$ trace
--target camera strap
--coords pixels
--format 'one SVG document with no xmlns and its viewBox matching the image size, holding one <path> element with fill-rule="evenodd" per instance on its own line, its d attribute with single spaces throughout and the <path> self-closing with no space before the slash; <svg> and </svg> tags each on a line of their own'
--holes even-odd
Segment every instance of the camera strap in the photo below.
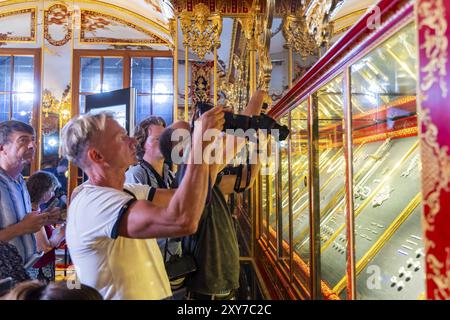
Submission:
<svg viewBox="0 0 450 320">
<path fill-rule="evenodd" d="M 241 164 L 239 165 L 238 170 L 238 171 L 234 187 L 234 191 L 238 193 L 244 192 L 248 187 L 250 185 L 251 175 L 251 171 L 250 158 L 248 150 L 247 149 L 246 169 L 247 174 L 246 177 L 246 183 L 244 187 L 243 188 L 239 187 L 241 186 L 242 177 L 243 165 Z"/>
</svg>

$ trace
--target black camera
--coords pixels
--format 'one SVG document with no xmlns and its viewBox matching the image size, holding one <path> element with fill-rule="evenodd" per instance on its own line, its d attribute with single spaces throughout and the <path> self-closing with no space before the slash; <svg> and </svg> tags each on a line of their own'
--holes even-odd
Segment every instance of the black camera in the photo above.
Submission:
<svg viewBox="0 0 450 320">
<path fill-rule="evenodd" d="M 288 136 L 290 132 L 288 127 L 284 125 L 281 125 L 272 118 L 264 114 L 257 116 L 253 116 L 251 117 L 243 115 L 236 114 L 229 112 L 224 113 L 225 122 L 222 131 L 229 129 L 234 130 L 241 129 L 245 131 L 249 129 L 255 129 L 253 130 L 263 129 L 268 130 L 269 133 L 273 135 L 276 131 L 271 130 L 278 130 L 278 136 L 280 141 L 285 140 Z M 200 115 L 201 115 L 209 110 L 215 106 L 202 102 L 201 102 L 196 105 Z M 236 131 L 236 135 L 239 135 L 239 131 Z"/>
</svg>

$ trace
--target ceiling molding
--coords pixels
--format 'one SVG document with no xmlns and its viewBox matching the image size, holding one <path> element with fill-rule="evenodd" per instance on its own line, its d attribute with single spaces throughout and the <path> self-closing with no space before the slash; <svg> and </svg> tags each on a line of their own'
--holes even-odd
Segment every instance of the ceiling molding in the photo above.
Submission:
<svg viewBox="0 0 450 320">
<path fill-rule="evenodd" d="M 81 0 L 79 1 L 74 1 L 75 6 L 76 5 L 85 3 L 90 4 L 94 4 L 99 5 L 113 9 L 130 15 L 150 25 L 156 29 L 161 32 L 169 38 L 170 34 L 168 26 L 165 26 L 160 23 L 154 21 L 140 14 L 126 8 L 114 4 L 96 0 Z M 38 4 L 42 2 L 38 0 L 33 1 L 27 0 L 7 0 L 9 1 L 0 2 L 0 7 L 24 3 L 28 3 L 33 2 Z"/>
<path fill-rule="evenodd" d="M 35 43 L 36 41 L 37 19 L 36 14 L 37 16 L 37 7 L 27 7 L 25 8 L 19 8 L 4 12 L 0 12 L 0 19 L 12 16 L 18 15 L 22 15 L 26 14 L 30 19 L 30 23 L 29 36 L 21 35 L 14 35 L 14 30 L 5 34 L 0 34 L 0 43 Z"/>
<path fill-rule="evenodd" d="M 126 45 L 132 45 L 139 44 L 137 45 L 168 46 L 169 42 L 151 31 L 139 26 L 134 23 L 123 18 L 120 18 L 111 14 L 95 10 L 82 8 L 84 9 L 80 9 L 80 23 L 79 44 L 103 44 Z M 117 23 L 137 31 L 148 36 L 148 38 L 136 39 L 109 38 L 96 36 L 88 37 L 87 38 L 86 33 L 91 33 L 103 29 L 113 23 Z M 87 26 L 85 19 L 95 18 L 98 17 L 102 19 L 101 23 L 98 26 L 97 23 Z M 86 30 L 90 27 L 96 27 L 92 30 Z"/>
<path fill-rule="evenodd" d="M 146 17 L 140 14 L 125 8 L 121 6 L 116 5 L 102 1 L 94 0 L 83 0 L 79 1 L 75 1 L 78 3 L 85 3 L 96 4 L 111 8 L 131 15 L 143 21 L 144 21 L 156 29 L 157 29 L 162 32 L 169 37 L 170 37 L 170 32 L 168 26 L 165 26 Z"/>
</svg>

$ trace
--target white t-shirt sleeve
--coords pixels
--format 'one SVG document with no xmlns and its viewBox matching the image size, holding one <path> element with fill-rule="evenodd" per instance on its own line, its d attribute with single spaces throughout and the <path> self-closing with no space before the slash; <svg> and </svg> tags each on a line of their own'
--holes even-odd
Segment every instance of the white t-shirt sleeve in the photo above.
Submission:
<svg viewBox="0 0 450 320">
<path fill-rule="evenodd" d="M 81 213 L 81 216 L 79 220 L 84 227 L 89 229 L 83 231 L 88 233 L 91 239 L 106 237 L 114 239 L 118 237 L 118 228 L 121 217 L 135 200 L 132 196 L 122 191 L 116 190 L 109 188 L 86 188 L 83 193 L 76 197 L 74 203 L 71 204 L 75 206 L 75 211 Z"/>
<path fill-rule="evenodd" d="M 147 185 L 137 184 L 126 184 L 125 183 L 124 188 L 135 195 L 136 199 L 141 200 L 148 200 L 152 201 L 154 193 L 155 193 L 156 189 Z"/>
</svg>

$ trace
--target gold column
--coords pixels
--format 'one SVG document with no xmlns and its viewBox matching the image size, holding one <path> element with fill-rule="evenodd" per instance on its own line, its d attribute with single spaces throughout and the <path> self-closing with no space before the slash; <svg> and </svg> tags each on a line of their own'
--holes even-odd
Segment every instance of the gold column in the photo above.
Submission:
<svg viewBox="0 0 450 320">
<path fill-rule="evenodd" d="M 322 299 L 321 290 L 321 252 L 320 229 L 320 194 L 319 171 L 319 161 L 318 138 L 319 134 L 318 115 L 318 95 L 315 93 L 308 98 L 308 139 L 309 169 L 308 180 L 310 217 L 310 284 L 311 300 L 318 300 Z"/>
<path fill-rule="evenodd" d="M 185 121 L 189 121 L 189 115 L 188 111 L 189 107 L 188 102 L 188 96 L 189 94 L 188 89 L 189 91 L 188 82 L 189 78 L 188 69 L 188 51 L 189 49 L 186 45 L 185 50 L 185 100 L 184 119 Z"/>
<path fill-rule="evenodd" d="M 288 75 L 288 85 L 290 89 L 292 87 L 293 77 L 293 51 L 291 46 L 289 46 L 289 50 L 288 55 L 289 53 L 288 62 L 288 68 L 289 66 Z"/>
<path fill-rule="evenodd" d="M 250 91 L 249 93 L 250 97 L 256 90 L 257 86 L 257 73 L 256 62 L 257 42 L 256 37 L 258 36 L 256 30 L 257 26 L 256 25 L 256 15 L 253 11 L 249 16 L 245 17 L 239 19 L 240 24 L 241 24 L 244 35 L 248 43 L 249 67 L 249 74 L 250 72 L 249 81 L 249 87 Z"/>
<path fill-rule="evenodd" d="M 349 67 L 347 67 L 344 74 L 343 90 L 344 94 L 344 122 L 346 139 L 344 145 L 346 164 L 346 200 L 347 198 L 346 205 L 347 213 L 346 217 L 347 261 L 347 299 L 352 300 L 356 300 L 356 263 L 355 252 L 356 248 L 355 241 L 355 219 L 353 195 L 353 153 L 352 148 L 353 144 L 352 129 L 352 114 L 351 91 L 351 73 Z"/>
<path fill-rule="evenodd" d="M 218 80 L 217 67 L 218 63 L 217 50 L 217 46 L 214 46 L 214 67 L 213 71 L 214 75 L 214 79 L 213 100 L 214 106 L 217 106 L 217 100 L 218 84 Z"/>
<path fill-rule="evenodd" d="M 249 83 L 250 91 L 250 95 L 251 95 L 256 91 L 257 83 L 257 78 L 256 57 L 256 45 L 251 43 L 251 47 L 249 51 L 249 59 L 250 79 Z"/>
<path fill-rule="evenodd" d="M 173 95 L 174 102 L 173 109 L 173 120 L 174 122 L 178 120 L 178 17 L 176 17 L 170 20 L 170 26 L 172 37 L 174 42 L 173 47 L 173 84 L 174 82 Z"/>
</svg>

